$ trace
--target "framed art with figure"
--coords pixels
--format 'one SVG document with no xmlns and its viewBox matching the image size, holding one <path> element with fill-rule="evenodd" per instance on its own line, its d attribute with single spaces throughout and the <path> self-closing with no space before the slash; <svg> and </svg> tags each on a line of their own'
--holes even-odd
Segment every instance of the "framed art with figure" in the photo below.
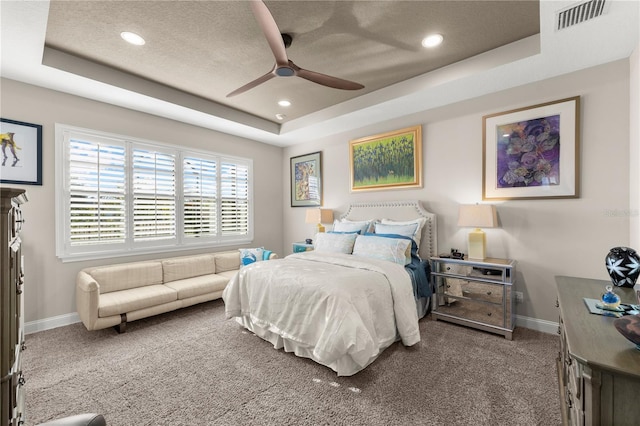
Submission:
<svg viewBox="0 0 640 426">
<path fill-rule="evenodd" d="M 320 206 L 322 203 L 322 187 L 321 152 L 317 152 L 290 158 L 291 185 L 291 207 L 297 207 Z"/>
<path fill-rule="evenodd" d="M 7 183 L 33 185 L 42 185 L 42 126 L 34 124 L 2 118 L 0 118 L 1 155 L 0 160 L 0 183 Z"/>
<path fill-rule="evenodd" d="M 545 199 L 554 198 L 579 198 L 579 138 L 580 96 L 484 116 L 483 119 L 483 200 Z"/>
</svg>

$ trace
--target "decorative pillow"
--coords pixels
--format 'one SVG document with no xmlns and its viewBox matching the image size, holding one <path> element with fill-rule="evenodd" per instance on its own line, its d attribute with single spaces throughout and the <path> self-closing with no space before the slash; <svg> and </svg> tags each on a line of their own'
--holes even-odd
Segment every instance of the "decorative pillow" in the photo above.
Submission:
<svg viewBox="0 0 640 426">
<path fill-rule="evenodd" d="M 393 234 L 405 236 L 413 239 L 417 230 L 418 224 L 405 224 L 405 225 L 376 223 L 375 228 L 375 234 Z"/>
<path fill-rule="evenodd" d="M 354 232 L 359 230 L 361 235 L 371 231 L 373 220 L 361 221 L 351 221 L 344 219 L 340 221 L 336 220 L 334 221 L 333 230 L 335 232 Z"/>
<path fill-rule="evenodd" d="M 351 254 L 353 250 L 354 243 L 358 234 L 356 233 L 318 233 L 315 238 L 314 249 L 317 252 L 327 252 Z"/>
<path fill-rule="evenodd" d="M 405 221 L 396 221 L 388 219 L 382 219 L 380 224 L 397 225 L 404 225 L 417 224 L 417 229 L 412 237 L 416 243 L 419 249 L 421 239 L 422 231 L 427 221 L 427 218 L 417 218 L 417 219 Z"/>
<path fill-rule="evenodd" d="M 405 253 L 406 257 L 404 265 L 409 265 L 412 261 L 412 256 L 414 255 L 418 256 L 417 250 L 417 246 L 414 240 L 410 237 L 398 234 L 383 234 L 367 233 L 366 236 L 374 236 L 382 238 L 403 239 L 409 242 L 409 244 Z"/>
<path fill-rule="evenodd" d="M 264 247 L 256 248 L 239 249 L 240 253 L 241 267 L 248 265 L 255 262 L 263 260 L 264 252 Z"/>
<path fill-rule="evenodd" d="M 356 240 L 353 249 L 353 255 L 389 261 L 402 265 L 408 264 L 407 259 L 410 259 L 410 254 L 411 240 L 402 238 L 392 238 L 375 236 L 359 235 Z M 406 256 L 409 252 L 409 257 Z"/>
</svg>

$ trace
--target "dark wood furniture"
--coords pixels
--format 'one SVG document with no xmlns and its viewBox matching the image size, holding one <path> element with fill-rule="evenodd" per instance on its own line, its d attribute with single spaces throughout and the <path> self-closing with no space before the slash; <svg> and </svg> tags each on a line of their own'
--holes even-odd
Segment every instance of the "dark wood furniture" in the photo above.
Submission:
<svg viewBox="0 0 640 426">
<path fill-rule="evenodd" d="M 563 421 L 564 425 L 640 425 L 640 352 L 614 328 L 613 322 L 615 318 L 589 313 L 583 298 L 599 299 L 609 281 L 559 276 L 556 279 L 558 293 L 560 348 L 558 363 L 559 384 Z M 615 288 L 616 293 L 620 296 L 623 303 L 637 303 L 631 288 Z"/>
<path fill-rule="evenodd" d="M 1 378 L 0 397 L 0 425 L 4 426 L 8 425 L 15 426 L 24 424 L 24 380 L 21 364 L 21 354 L 24 349 L 23 294 L 24 277 L 20 235 L 23 222 L 20 205 L 27 201 L 25 190 L 12 188 L 0 188 L 0 211 L 1 215 L 0 232 L 0 259 L 1 269 L 0 292 L 0 369 Z"/>
</svg>

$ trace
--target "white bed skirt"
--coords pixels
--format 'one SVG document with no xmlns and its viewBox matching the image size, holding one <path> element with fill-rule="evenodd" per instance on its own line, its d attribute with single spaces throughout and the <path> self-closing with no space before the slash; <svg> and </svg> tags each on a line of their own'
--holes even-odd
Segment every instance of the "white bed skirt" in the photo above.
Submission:
<svg viewBox="0 0 640 426">
<path fill-rule="evenodd" d="M 364 365 L 360 365 L 353 360 L 350 355 L 345 355 L 329 364 L 320 360 L 315 356 L 311 347 L 304 345 L 299 342 L 285 338 L 276 333 L 255 324 L 247 316 L 235 317 L 237 322 L 247 329 L 263 339 L 271 343 L 275 349 L 283 349 L 287 352 L 292 352 L 297 356 L 311 359 L 317 363 L 330 368 L 337 373 L 338 376 L 351 376 L 364 369 L 370 364 L 388 347 L 396 341 L 400 340 L 399 334 L 395 340 L 381 344 L 377 353 L 368 360 Z"/>
<path fill-rule="evenodd" d="M 285 352 L 292 352 L 297 356 L 312 359 L 317 363 L 330 368 L 337 373 L 338 376 L 351 376 L 364 369 L 370 364 L 388 347 L 396 341 L 401 340 L 398 334 L 394 341 L 386 342 L 380 347 L 378 353 L 370 358 L 364 365 L 358 365 L 348 354 L 342 357 L 329 364 L 318 359 L 313 352 L 313 348 L 296 341 L 289 339 L 283 337 L 277 333 L 253 323 L 248 316 L 243 316 L 234 318 L 238 323 L 261 338 L 271 343 L 275 349 L 284 349 Z M 418 318 L 423 318 L 428 310 L 431 298 L 419 298 L 416 302 Z"/>
</svg>

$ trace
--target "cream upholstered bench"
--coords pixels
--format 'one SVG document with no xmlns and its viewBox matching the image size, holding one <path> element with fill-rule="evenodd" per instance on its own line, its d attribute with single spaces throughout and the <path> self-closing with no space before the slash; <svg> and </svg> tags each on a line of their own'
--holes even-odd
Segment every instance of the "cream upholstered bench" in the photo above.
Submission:
<svg viewBox="0 0 640 426">
<path fill-rule="evenodd" d="M 124 332 L 128 322 L 219 298 L 230 279 L 237 273 L 242 264 L 239 250 L 204 254 L 85 268 L 78 273 L 76 283 L 76 304 L 79 317 L 88 330 L 97 330 L 114 326 L 120 332 Z M 267 252 L 266 259 L 271 259 L 277 257 L 276 253 Z"/>
</svg>

